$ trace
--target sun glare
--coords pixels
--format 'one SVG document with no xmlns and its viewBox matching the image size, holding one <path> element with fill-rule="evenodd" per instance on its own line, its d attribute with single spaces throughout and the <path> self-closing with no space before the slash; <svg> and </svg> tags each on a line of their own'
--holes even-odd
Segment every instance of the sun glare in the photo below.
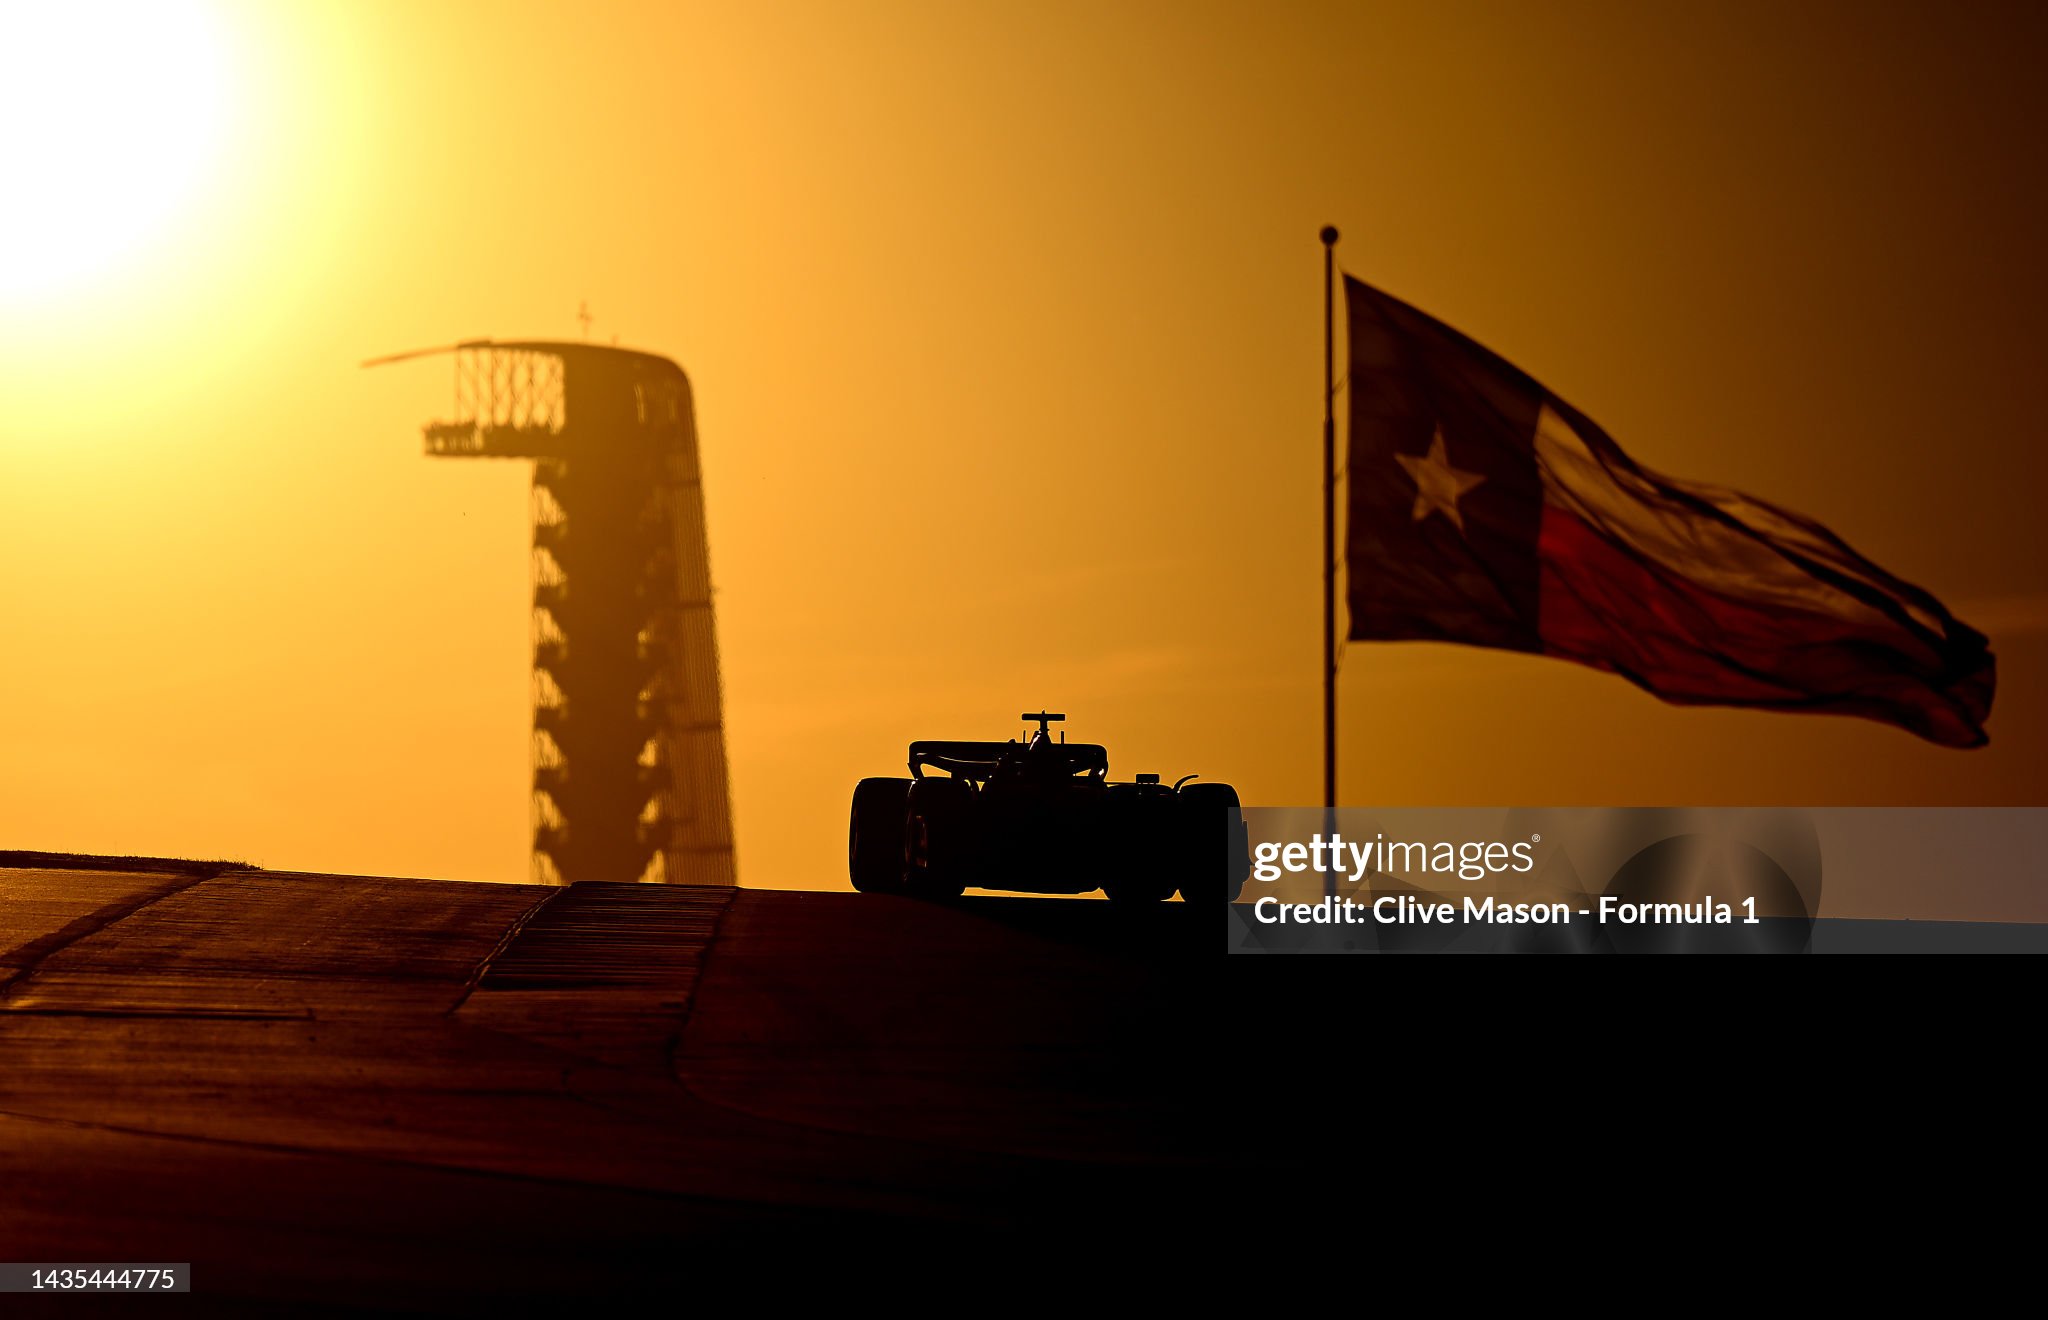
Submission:
<svg viewBox="0 0 2048 1320">
<path fill-rule="evenodd" d="M 207 4 L 185 0 L 0 0 L 0 304 L 15 304 L 76 290 L 89 281 L 107 277 L 157 243 L 194 204 L 221 154 L 227 129 L 229 60 L 219 17 Z"/>
</svg>

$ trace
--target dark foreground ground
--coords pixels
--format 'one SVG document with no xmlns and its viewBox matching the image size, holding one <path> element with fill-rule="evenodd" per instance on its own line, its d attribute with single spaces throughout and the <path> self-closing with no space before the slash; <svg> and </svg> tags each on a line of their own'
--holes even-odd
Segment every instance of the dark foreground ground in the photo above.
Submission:
<svg viewBox="0 0 2048 1320">
<path fill-rule="evenodd" d="M 1213 917 L 1172 904 L 1134 919 L 1101 903 L 972 897 L 950 907 L 868 896 L 586 885 L 563 889 L 198 868 L 98 869 L 0 868 L 0 1260 L 191 1262 L 195 1297 L 110 1305 L 271 1313 L 690 1299 L 710 1274 L 742 1279 L 756 1301 L 832 1283 L 879 1302 L 933 1262 L 980 1271 L 1001 1289 L 1026 1288 L 1055 1253 L 1111 1261 L 1156 1257 L 1193 1269 L 1262 1172 L 1218 1141 L 1231 1102 L 1217 1091 Z"/>
</svg>

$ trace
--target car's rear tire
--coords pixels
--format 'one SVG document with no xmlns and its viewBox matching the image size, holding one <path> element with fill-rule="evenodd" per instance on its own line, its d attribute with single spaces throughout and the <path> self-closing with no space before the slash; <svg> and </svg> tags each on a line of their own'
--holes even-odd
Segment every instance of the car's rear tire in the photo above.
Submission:
<svg viewBox="0 0 2048 1320">
<path fill-rule="evenodd" d="M 939 899 L 957 897 L 965 888 L 971 857 L 973 790 L 965 781 L 946 778 L 927 778 L 914 781 L 907 794 L 901 874 L 903 891 L 918 898 Z"/>
<path fill-rule="evenodd" d="M 1235 789 L 1226 784 L 1198 783 L 1181 788 L 1178 798 L 1183 861 L 1178 887 L 1184 902 L 1222 905 L 1237 900 L 1250 869 L 1248 836 Z"/>
<path fill-rule="evenodd" d="M 869 778 L 859 781 L 853 793 L 849 827 L 849 865 L 851 884 L 856 891 L 867 893 L 895 893 L 902 889 L 906 798 L 912 781 L 906 778 Z"/>
<path fill-rule="evenodd" d="M 1147 908 L 1173 897 L 1179 872 L 1174 848 L 1177 800 L 1136 785 L 1108 785 L 1104 826 L 1097 839 L 1097 857 L 1105 872 L 1102 890 L 1111 903 L 1123 908 Z"/>
</svg>

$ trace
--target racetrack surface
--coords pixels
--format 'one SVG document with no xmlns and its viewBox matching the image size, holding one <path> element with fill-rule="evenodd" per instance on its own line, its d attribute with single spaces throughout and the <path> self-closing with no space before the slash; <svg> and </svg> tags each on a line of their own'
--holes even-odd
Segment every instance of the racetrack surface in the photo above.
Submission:
<svg viewBox="0 0 2048 1320">
<path fill-rule="evenodd" d="M 115 870 L 48 865 L 0 871 L 0 1257 L 18 1261 L 191 1261 L 196 1303 L 211 1311 L 416 1309 L 663 1294 L 693 1272 L 750 1261 L 886 1263 L 903 1255 L 1017 1263 L 1048 1247 L 1115 1253 L 1189 1247 L 1259 1173 L 1221 1153 L 1226 1104 L 1215 1085 L 1213 917 L 1174 904 L 1134 915 L 1102 903 L 972 896 L 947 905 L 847 894 L 585 885 L 559 889 L 225 869 Z"/>
</svg>

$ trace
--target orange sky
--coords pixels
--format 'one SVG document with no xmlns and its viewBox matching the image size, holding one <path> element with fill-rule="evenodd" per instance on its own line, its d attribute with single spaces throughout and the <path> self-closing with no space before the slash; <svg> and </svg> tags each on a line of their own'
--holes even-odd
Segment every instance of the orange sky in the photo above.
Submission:
<svg viewBox="0 0 2048 1320">
<path fill-rule="evenodd" d="M 1343 798 L 1353 803 L 2034 803 L 2048 802 L 2048 559 L 2038 494 L 2048 469 L 2034 398 L 2046 289 L 2041 13 L 2023 7 L 1519 5 L 218 4 L 195 11 L 224 115 L 144 237 L 102 255 L 75 224 L 26 228 L 0 258 L 0 689 L 12 698 L 0 749 L 0 846 L 240 856 L 270 866 L 512 880 L 528 875 L 526 469 L 423 459 L 417 426 L 450 408 L 445 362 L 358 371 L 365 356 L 476 335 L 573 337 L 586 299 L 597 338 L 672 355 L 695 381 L 706 476 L 743 883 L 838 887 L 851 782 L 898 765 L 909 738 L 1007 736 L 1024 708 L 1066 709 L 1074 736 L 1108 743 L 1114 770 L 1230 778 L 1253 804 L 1315 799 L 1321 223 L 1343 226 L 1343 266 L 1463 329 L 1544 380 L 1654 469 L 1743 487 L 1813 515 L 1992 635 L 2002 670 L 1989 750 L 1957 754 L 1872 723 L 1665 707 L 1618 680 L 1544 659 L 1429 646 L 1353 646 L 1342 677 Z M 8 206 L 126 205 L 136 194 L 99 137 L 83 174 L 11 180 Z M 64 142 L 73 93 L 120 105 L 137 80 L 94 81 L 91 62 L 0 131 Z M 150 123 L 196 87 L 173 77 L 129 108 Z"/>
</svg>

